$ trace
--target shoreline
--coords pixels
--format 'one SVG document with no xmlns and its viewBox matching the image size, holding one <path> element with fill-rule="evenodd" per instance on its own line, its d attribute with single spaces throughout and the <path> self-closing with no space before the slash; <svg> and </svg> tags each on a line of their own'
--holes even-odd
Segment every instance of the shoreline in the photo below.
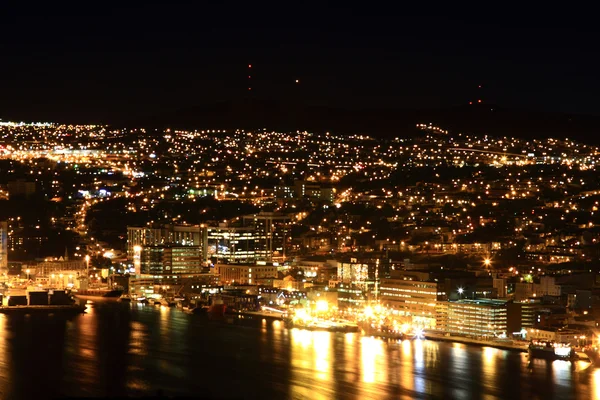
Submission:
<svg viewBox="0 0 600 400">
<path fill-rule="evenodd" d="M 428 340 L 458 343 L 483 347 L 488 347 L 497 348 L 503 350 L 507 350 L 521 352 L 528 352 L 528 343 L 520 344 L 491 341 L 482 340 L 459 336 L 445 336 L 444 334 L 424 333 L 423 338 Z M 252 317 L 264 318 L 273 320 L 283 320 L 280 315 L 276 315 L 258 312 L 239 312 L 235 313 L 230 313 L 231 316 Z M 390 339 L 395 340 L 395 338 L 374 334 L 367 334 L 362 329 L 358 331 L 362 336 L 371 337 L 375 337 L 383 339 Z M 309 329 L 299 326 L 295 326 L 294 328 L 312 331 L 315 329 Z M 336 333 L 335 329 L 329 332 Z"/>
<path fill-rule="evenodd" d="M 424 338 L 429 340 L 451 342 L 464 344 L 473 345 L 481 347 L 491 347 L 500 349 L 504 350 L 508 350 L 522 352 L 528 352 L 528 344 L 519 345 L 519 344 L 490 341 L 475 339 L 465 337 L 455 336 L 447 336 L 441 335 L 424 333 Z"/>
</svg>

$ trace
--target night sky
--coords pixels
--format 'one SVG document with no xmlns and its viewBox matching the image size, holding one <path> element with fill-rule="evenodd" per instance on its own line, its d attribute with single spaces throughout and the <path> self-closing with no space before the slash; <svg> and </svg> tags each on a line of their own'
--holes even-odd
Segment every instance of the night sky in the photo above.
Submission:
<svg viewBox="0 0 600 400">
<path fill-rule="evenodd" d="M 225 100 L 239 100 L 248 97 L 248 63 L 252 64 L 252 93 L 254 97 L 348 108 L 433 108 L 460 105 L 481 97 L 487 102 L 509 107 L 566 112 L 600 114 L 596 93 L 600 92 L 598 38 L 593 13 L 582 10 L 571 16 L 559 9 L 553 17 L 520 9 L 506 10 L 454 9 L 447 13 L 432 4 L 428 13 L 424 10 L 378 7 L 367 1 L 357 5 L 304 7 L 301 2 L 260 5 L 253 2 L 221 2 L 217 5 L 161 3 L 121 6 L 100 2 L 83 2 L 62 6 L 54 3 L 41 7 L 37 5 L 0 6 L 1 91 L 0 118 L 72 118 L 76 121 L 109 122 Z"/>
</svg>

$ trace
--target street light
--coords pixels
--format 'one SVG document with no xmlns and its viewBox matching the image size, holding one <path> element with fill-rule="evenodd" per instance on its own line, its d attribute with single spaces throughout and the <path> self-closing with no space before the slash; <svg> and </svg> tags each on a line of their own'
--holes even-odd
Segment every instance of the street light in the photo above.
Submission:
<svg viewBox="0 0 600 400">
<path fill-rule="evenodd" d="M 30 269 L 28 269 L 26 270 L 27 276 L 27 280 L 29 280 L 30 276 Z"/>
<path fill-rule="evenodd" d="M 459 287 L 458 290 L 458 292 L 461 298 L 462 298 L 463 292 L 464 294 L 464 289 L 461 287 Z"/>
<path fill-rule="evenodd" d="M 484 264 L 487 268 L 488 267 L 491 265 L 491 259 L 487 258 L 485 259 L 484 260 Z"/>
</svg>

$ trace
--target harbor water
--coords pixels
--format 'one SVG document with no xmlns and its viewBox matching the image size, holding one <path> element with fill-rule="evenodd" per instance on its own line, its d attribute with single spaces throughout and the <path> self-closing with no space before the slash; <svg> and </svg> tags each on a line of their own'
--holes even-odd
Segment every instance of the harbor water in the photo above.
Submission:
<svg viewBox="0 0 600 400">
<path fill-rule="evenodd" d="M 233 324 L 210 322 L 199 316 L 186 314 L 176 308 L 115 303 L 88 305 L 87 313 L 73 317 L 0 315 L 0 399 L 34 399 L 78 397 L 153 396 L 160 392 L 168 396 L 187 396 L 208 398 L 281 399 L 416 399 L 420 398 L 461 399 L 600 399 L 600 369 L 581 362 L 535 360 L 530 363 L 525 353 L 452 343 L 423 340 L 386 341 L 353 333 L 336 333 L 286 329 L 280 321 L 240 320 Z"/>
</svg>

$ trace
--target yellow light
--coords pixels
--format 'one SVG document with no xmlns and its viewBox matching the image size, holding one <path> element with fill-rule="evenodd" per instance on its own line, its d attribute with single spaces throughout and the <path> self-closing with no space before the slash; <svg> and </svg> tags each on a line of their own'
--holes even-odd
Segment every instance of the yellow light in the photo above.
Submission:
<svg viewBox="0 0 600 400">
<path fill-rule="evenodd" d="M 309 315 L 305 309 L 297 309 L 295 313 L 295 319 L 300 320 L 306 322 L 310 321 L 311 319 L 310 315 Z"/>
<path fill-rule="evenodd" d="M 366 306 L 364 310 L 364 315 L 369 318 L 373 316 L 373 308 L 370 306 Z"/>
<path fill-rule="evenodd" d="M 316 302 L 316 311 L 320 312 L 324 312 L 328 311 L 329 305 L 327 301 L 325 300 L 320 300 Z"/>
</svg>

